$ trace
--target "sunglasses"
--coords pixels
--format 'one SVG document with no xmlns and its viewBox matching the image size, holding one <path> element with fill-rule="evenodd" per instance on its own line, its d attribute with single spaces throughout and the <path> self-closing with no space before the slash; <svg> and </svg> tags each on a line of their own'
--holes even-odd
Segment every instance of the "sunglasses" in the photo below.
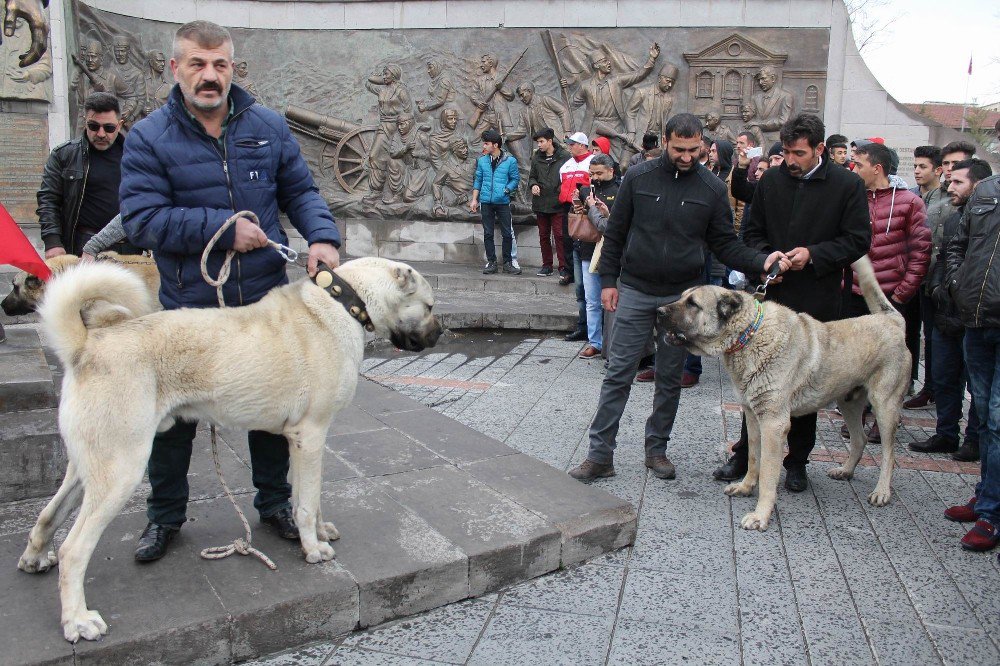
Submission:
<svg viewBox="0 0 1000 666">
<path fill-rule="evenodd" d="M 93 132 L 98 132 L 102 127 L 106 134 L 111 134 L 115 132 L 119 129 L 121 122 L 100 124 L 95 121 L 88 121 L 86 124 L 87 129 Z"/>
</svg>

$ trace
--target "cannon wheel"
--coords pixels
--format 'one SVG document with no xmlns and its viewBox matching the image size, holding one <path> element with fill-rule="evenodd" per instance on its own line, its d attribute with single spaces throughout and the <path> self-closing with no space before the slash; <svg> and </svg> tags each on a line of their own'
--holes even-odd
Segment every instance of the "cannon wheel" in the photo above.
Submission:
<svg viewBox="0 0 1000 666">
<path fill-rule="evenodd" d="M 367 189 L 368 172 L 366 162 L 372 146 L 377 128 L 373 127 L 360 127 L 346 134 L 336 145 L 328 144 L 324 146 L 321 162 L 321 170 L 325 171 L 332 168 L 334 175 L 344 190 L 350 194 Z"/>
</svg>

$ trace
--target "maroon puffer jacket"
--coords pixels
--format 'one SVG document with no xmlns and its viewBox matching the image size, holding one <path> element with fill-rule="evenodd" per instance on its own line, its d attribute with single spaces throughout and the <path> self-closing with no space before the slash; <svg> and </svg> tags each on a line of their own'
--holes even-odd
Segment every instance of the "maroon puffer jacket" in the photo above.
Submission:
<svg viewBox="0 0 1000 666">
<path fill-rule="evenodd" d="M 905 303 L 915 296 L 928 269 L 932 244 L 930 230 L 926 224 L 926 209 L 922 199 L 908 190 L 890 187 L 867 193 L 872 232 L 872 242 L 868 255 L 873 265 L 877 280 L 884 293 L 901 303 Z M 854 275 L 853 294 L 862 294 L 855 275 Z"/>
</svg>

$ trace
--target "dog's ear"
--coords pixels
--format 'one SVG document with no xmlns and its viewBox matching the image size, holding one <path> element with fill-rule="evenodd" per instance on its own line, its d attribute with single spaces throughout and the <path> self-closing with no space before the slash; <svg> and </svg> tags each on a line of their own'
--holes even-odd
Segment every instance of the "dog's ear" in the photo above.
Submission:
<svg viewBox="0 0 1000 666">
<path fill-rule="evenodd" d="M 417 287 L 417 281 L 415 276 L 415 272 L 411 267 L 404 265 L 399 265 L 392 268 L 393 277 L 402 291 L 406 294 L 411 294 L 415 292 Z"/>
<path fill-rule="evenodd" d="M 737 293 L 728 290 L 717 300 L 717 312 L 720 320 L 727 321 L 742 308 L 742 301 Z"/>
</svg>

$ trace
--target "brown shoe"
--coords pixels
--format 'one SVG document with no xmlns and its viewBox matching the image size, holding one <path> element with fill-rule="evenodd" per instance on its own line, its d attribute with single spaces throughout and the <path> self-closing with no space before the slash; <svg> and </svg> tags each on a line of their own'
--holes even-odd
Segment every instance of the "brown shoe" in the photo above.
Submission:
<svg viewBox="0 0 1000 666">
<path fill-rule="evenodd" d="M 903 409 L 919 409 L 926 408 L 929 404 L 934 402 L 933 394 L 925 387 L 911 398 L 903 403 Z"/>
<path fill-rule="evenodd" d="M 691 373 L 684 372 L 682 375 L 681 380 L 680 386 L 683 388 L 689 388 L 695 386 L 699 381 L 699 376 Z"/>
<path fill-rule="evenodd" d="M 636 376 L 635 380 L 636 382 L 645 383 L 653 382 L 655 378 L 655 369 L 651 367 L 639 372 Z"/>
<path fill-rule="evenodd" d="M 652 457 L 647 457 L 645 461 L 645 466 L 650 469 L 656 478 L 665 479 L 674 479 L 676 475 L 676 468 L 666 456 L 654 456 Z"/>
<path fill-rule="evenodd" d="M 573 478 L 582 481 L 589 481 L 600 478 L 614 477 L 616 473 L 612 464 L 602 464 L 586 460 L 578 466 L 567 473 Z"/>
<path fill-rule="evenodd" d="M 587 345 L 578 355 L 578 358 L 588 360 L 592 359 L 601 355 L 601 351 L 591 345 Z"/>
</svg>

